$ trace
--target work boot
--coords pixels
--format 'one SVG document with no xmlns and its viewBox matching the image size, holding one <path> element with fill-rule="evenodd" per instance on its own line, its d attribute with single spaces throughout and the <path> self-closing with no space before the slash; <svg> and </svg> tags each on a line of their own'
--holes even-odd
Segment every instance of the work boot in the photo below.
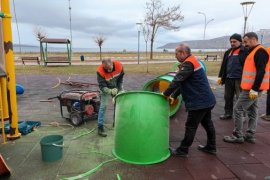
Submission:
<svg viewBox="0 0 270 180">
<path fill-rule="evenodd" d="M 232 119 L 232 115 L 228 114 L 223 114 L 225 115 L 221 115 L 220 118 L 219 116 L 220 120 L 225 120 Z"/>
<path fill-rule="evenodd" d="M 104 130 L 104 128 L 98 128 L 98 135 L 102 137 L 106 137 L 107 135 Z"/>
<path fill-rule="evenodd" d="M 255 139 L 253 135 L 249 133 L 247 133 L 246 135 L 245 133 L 244 140 L 247 142 L 253 144 L 255 144 Z"/>
<path fill-rule="evenodd" d="M 170 147 L 169 149 L 172 156 L 181 157 L 188 157 L 188 152 L 187 152 L 183 150 L 181 150 L 181 148 L 174 149 Z"/>
<path fill-rule="evenodd" d="M 261 117 L 263 119 L 267 121 L 270 121 L 270 115 L 263 114 Z"/>
<path fill-rule="evenodd" d="M 212 148 L 206 145 L 207 146 L 199 145 L 198 148 L 198 150 L 202 151 L 206 153 L 213 154 L 211 155 L 216 155 L 216 148 Z"/>
<path fill-rule="evenodd" d="M 243 137 L 238 135 L 234 132 L 231 136 L 224 136 L 223 140 L 225 141 L 223 142 L 234 143 L 244 143 L 244 138 Z"/>
</svg>

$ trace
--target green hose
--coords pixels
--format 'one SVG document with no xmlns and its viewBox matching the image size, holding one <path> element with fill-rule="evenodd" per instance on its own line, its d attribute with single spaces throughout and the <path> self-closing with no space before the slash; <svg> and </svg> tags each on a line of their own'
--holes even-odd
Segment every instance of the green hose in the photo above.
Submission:
<svg viewBox="0 0 270 180">
<path fill-rule="evenodd" d="M 100 168 L 104 165 L 110 162 L 117 160 L 117 158 L 113 158 L 115 159 L 111 159 L 101 163 L 96 167 L 93 169 L 92 169 L 85 173 L 75 176 L 61 179 L 62 180 L 75 180 L 85 177 L 87 177 L 93 174 L 94 173 Z"/>
</svg>

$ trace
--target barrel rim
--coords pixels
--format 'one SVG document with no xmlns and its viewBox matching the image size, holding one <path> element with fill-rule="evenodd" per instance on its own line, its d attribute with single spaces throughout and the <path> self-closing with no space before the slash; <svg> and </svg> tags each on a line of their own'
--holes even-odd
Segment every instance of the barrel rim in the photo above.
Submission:
<svg viewBox="0 0 270 180">
<path fill-rule="evenodd" d="M 143 165 L 154 164 L 165 161 L 167 159 L 171 156 L 169 149 L 167 153 L 167 154 L 158 160 L 150 161 L 146 162 L 142 162 L 127 160 L 123 158 L 120 157 L 120 155 L 119 157 L 115 151 L 115 149 L 113 149 L 112 152 L 113 155 L 118 159 L 126 163 L 132 164 Z"/>
<path fill-rule="evenodd" d="M 125 94 L 133 94 L 140 93 L 149 94 L 158 95 L 162 97 L 162 95 L 160 93 L 148 91 L 140 90 L 134 90 L 136 91 L 132 90 L 134 91 L 128 91 L 121 93 L 120 93 L 115 96 L 115 100 L 116 99 L 121 96 Z"/>
</svg>

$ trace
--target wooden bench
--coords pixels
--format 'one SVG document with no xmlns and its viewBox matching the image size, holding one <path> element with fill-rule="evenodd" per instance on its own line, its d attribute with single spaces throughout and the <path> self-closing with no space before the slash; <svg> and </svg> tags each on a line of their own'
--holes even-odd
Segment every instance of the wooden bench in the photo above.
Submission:
<svg viewBox="0 0 270 180">
<path fill-rule="evenodd" d="M 205 59 L 203 60 L 208 61 L 209 59 L 213 59 L 213 61 L 217 61 L 218 55 L 206 55 Z"/>
<path fill-rule="evenodd" d="M 23 65 L 25 65 L 25 61 L 35 61 L 40 65 L 39 57 L 21 57 L 21 58 Z"/>
<path fill-rule="evenodd" d="M 69 63 L 67 64 L 71 65 L 71 63 L 68 58 L 69 57 L 48 57 L 46 61 L 44 62 L 45 66 L 49 63 Z"/>
</svg>

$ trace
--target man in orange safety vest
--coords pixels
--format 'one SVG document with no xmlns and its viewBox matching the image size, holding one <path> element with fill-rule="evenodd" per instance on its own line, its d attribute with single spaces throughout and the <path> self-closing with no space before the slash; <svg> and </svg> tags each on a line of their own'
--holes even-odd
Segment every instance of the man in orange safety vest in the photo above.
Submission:
<svg viewBox="0 0 270 180">
<path fill-rule="evenodd" d="M 249 50 L 249 54 L 246 58 L 245 61 L 242 75 L 241 84 L 242 91 L 234 107 L 233 117 L 234 119 L 234 130 L 232 136 L 224 136 L 223 141 L 231 143 L 242 143 L 245 141 L 251 143 L 255 143 L 255 135 L 258 118 L 258 98 L 261 94 L 262 91 L 269 89 L 269 56 L 267 52 L 263 46 L 258 43 L 258 37 L 256 33 L 252 32 L 249 32 L 244 35 L 243 39 L 244 45 Z M 249 120 L 248 123 L 248 127 L 244 135 L 243 130 L 243 124 L 242 115 L 245 110 L 247 112 Z"/>
</svg>

